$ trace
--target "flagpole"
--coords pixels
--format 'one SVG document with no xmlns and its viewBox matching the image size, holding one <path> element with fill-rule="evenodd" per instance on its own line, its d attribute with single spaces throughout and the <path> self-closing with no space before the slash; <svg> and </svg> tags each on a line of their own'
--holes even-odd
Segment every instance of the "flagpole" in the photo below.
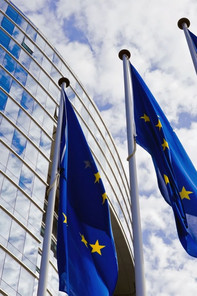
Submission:
<svg viewBox="0 0 197 296">
<path fill-rule="evenodd" d="M 58 164 L 59 160 L 60 142 L 61 136 L 61 132 L 63 113 L 63 100 L 61 95 L 60 101 L 58 121 L 57 125 L 55 143 L 53 158 L 52 163 L 52 168 L 50 182 L 49 190 L 48 201 L 46 216 L 44 236 L 43 242 L 41 262 L 40 273 L 38 285 L 38 289 L 37 296 L 44 296 L 46 295 L 48 275 L 49 263 L 50 250 L 51 244 L 51 239 L 53 223 L 54 210 L 56 193 L 57 183 Z M 69 80 L 63 77 L 59 79 L 58 83 L 61 87 L 61 91 L 63 91 L 64 87 L 69 87 Z"/>
<path fill-rule="evenodd" d="M 195 48 L 192 40 L 189 33 L 188 29 L 190 25 L 190 21 L 186 18 L 181 18 L 178 22 L 177 24 L 180 29 L 184 30 L 185 35 L 190 52 L 194 66 L 196 73 L 197 75 L 197 56 Z"/>
<path fill-rule="evenodd" d="M 146 296 L 145 288 L 144 265 L 143 253 L 142 236 L 140 217 L 139 197 L 138 193 L 137 176 L 136 168 L 135 151 L 135 141 L 134 137 L 135 133 L 134 118 L 133 109 L 132 88 L 131 79 L 130 62 L 129 64 L 130 52 L 124 49 L 119 52 L 119 57 L 123 62 L 124 79 L 125 95 L 125 102 L 126 114 L 127 128 L 128 150 L 129 155 L 128 159 L 129 163 L 130 187 L 131 203 L 132 221 L 133 233 L 134 255 L 135 263 L 135 276 L 136 292 L 136 296 Z"/>
</svg>

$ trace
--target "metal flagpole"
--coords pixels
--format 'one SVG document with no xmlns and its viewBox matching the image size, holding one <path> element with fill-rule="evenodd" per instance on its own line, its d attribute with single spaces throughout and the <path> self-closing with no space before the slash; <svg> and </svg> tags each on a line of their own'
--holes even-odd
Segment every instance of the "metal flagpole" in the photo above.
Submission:
<svg viewBox="0 0 197 296">
<path fill-rule="evenodd" d="M 129 64 L 130 52 L 124 49 L 119 52 L 119 57 L 123 62 L 124 79 L 125 93 L 125 104 L 126 112 L 127 130 L 128 148 L 129 158 L 128 156 L 129 165 L 130 185 L 131 205 L 132 217 L 133 237 L 134 249 L 135 271 L 136 296 L 146 296 L 145 288 L 144 265 L 143 253 L 142 238 L 141 225 L 140 218 L 139 197 L 138 193 L 137 176 L 136 168 L 135 153 L 136 145 L 134 137 L 135 133 L 134 118 L 133 109 L 132 88 L 131 79 L 130 62 Z"/>
<path fill-rule="evenodd" d="M 190 52 L 194 66 L 194 67 L 197 75 L 197 54 L 192 40 L 189 33 L 188 29 L 190 25 L 190 21 L 186 18 L 181 18 L 178 22 L 178 24 L 177 22 L 179 28 L 183 30 L 184 30 L 185 35 Z"/>
<path fill-rule="evenodd" d="M 46 216 L 45 228 L 44 235 L 42 251 L 41 264 L 37 296 L 45 296 L 46 294 L 48 274 L 49 260 L 50 251 L 51 243 L 51 238 L 53 222 L 54 210 L 56 193 L 57 183 L 58 170 L 59 154 L 60 148 L 61 132 L 63 113 L 63 96 L 61 95 L 60 101 L 58 121 L 56 133 L 55 145 L 54 150 L 52 165 L 51 177 L 50 182 L 48 201 Z M 66 78 L 60 78 L 58 82 L 59 86 L 61 86 L 61 90 L 63 93 L 64 86 L 69 87 L 69 80 Z"/>
</svg>

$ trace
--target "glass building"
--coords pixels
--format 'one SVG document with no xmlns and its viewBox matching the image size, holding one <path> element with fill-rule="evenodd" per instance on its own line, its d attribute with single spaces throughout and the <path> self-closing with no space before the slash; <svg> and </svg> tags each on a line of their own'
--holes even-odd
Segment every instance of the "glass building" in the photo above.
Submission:
<svg viewBox="0 0 197 296">
<path fill-rule="evenodd" d="M 65 61 L 56 50 L 23 13 L 16 8 L 13 3 L 7 0 L 0 0 L 0 62 L 1 66 L 0 71 L 0 246 L 0 295 L 7 295 L 11 296 L 20 295 L 26 296 L 37 295 L 43 236 L 45 225 L 45 212 L 47 208 L 47 192 L 50 179 L 51 162 L 57 121 L 57 110 L 60 97 L 59 78 L 63 76 L 69 78 L 71 85 L 66 91 L 75 109 L 84 132 L 98 166 L 104 184 L 109 197 L 113 230 L 119 262 L 119 277 L 117 287 L 114 295 L 135 295 L 134 265 L 132 235 L 132 223 L 130 207 L 129 187 L 125 172 L 113 140 L 96 106 Z M 56 243 L 58 195 L 57 197 L 54 214 L 53 233 L 51 243 L 50 263 L 47 295 L 63 295 L 58 292 L 58 279 L 56 257 Z"/>
</svg>

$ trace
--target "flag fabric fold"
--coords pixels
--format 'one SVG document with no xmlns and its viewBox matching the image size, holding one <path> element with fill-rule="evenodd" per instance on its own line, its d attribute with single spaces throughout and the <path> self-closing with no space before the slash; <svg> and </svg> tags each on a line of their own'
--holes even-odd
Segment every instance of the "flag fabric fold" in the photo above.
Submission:
<svg viewBox="0 0 197 296">
<path fill-rule="evenodd" d="M 134 109 L 134 116 L 136 128 L 136 142 L 146 150 L 148 151 L 152 158 L 157 176 L 158 185 L 162 195 L 168 204 L 172 207 L 176 223 L 177 230 L 179 238 L 183 246 L 189 255 L 197 257 L 197 172 L 175 133 L 160 107 L 141 77 L 135 68 L 131 64 L 131 72 L 133 89 Z"/>
<path fill-rule="evenodd" d="M 72 106 L 64 92 L 62 92 L 64 103 L 64 115 L 62 128 L 60 174 L 59 204 L 58 223 L 57 255 L 59 278 L 59 290 L 68 293 L 69 296 L 90 296 L 113 295 L 117 280 L 118 272 L 116 253 L 110 221 L 110 216 L 107 196 L 100 175 Z"/>
</svg>

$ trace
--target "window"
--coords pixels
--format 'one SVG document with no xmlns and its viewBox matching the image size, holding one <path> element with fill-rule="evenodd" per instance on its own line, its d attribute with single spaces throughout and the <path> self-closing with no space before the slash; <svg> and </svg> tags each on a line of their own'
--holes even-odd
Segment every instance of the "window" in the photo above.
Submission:
<svg viewBox="0 0 197 296">
<path fill-rule="evenodd" d="M 17 22 L 16 21 L 18 14 L 11 6 L 8 6 L 7 11 L 6 9 L 6 13 L 13 21 Z"/>
<path fill-rule="evenodd" d="M 0 69 L 0 87 L 1 85 L 3 89 L 4 88 L 7 92 L 9 92 L 11 84 L 12 78 L 2 69 Z"/>
<path fill-rule="evenodd" d="M 4 67 L 11 73 L 13 73 L 15 69 L 16 65 L 16 61 L 9 55 L 6 53 L 2 64 L 3 64 Z"/>
<path fill-rule="evenodd" d="M 21 45 L 32 55 L 34 50 L 32 49 L 34 49 L 34 45 L 33 44 L 28 38 L 24 37 L 24 38 Z"/>
<path fill-rule="evenodd" d="M 8 45 L 10 41 L 10 37 L 4 32 L 0 29 L 0 41 L 2 45 L 6 48 L 8 48 Z"/>
<path fill-rule="evenodd" d="M 4 17 L 1 23 L 2 26 L 8 33 L 12 34 L 12 33 L 14 29 L 14 24 L 9 20 L 5 17 Z"/>
<path fill-rule="evenodd" d="M 0 110 L 4 110 L 5 108 L 5 107 L 7 100 L 7 95 L 5 95 L 0 89 Z"/>
</svg>

